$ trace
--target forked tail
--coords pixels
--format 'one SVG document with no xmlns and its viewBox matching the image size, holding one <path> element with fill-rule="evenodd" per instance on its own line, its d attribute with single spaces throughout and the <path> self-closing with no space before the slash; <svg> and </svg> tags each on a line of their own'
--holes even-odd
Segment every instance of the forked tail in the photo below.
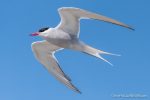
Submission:
<svg viewBox="0 0 150 100">
<path fill-rule="evenodd" d="M 90 46 L 80 42 L 78 45 L 75 45 L 75 48 L 72 49 L 79 50 L 80 51 L 88 54 L 96 57 L 101 59 L 106 62 L 112 66 L 114 65 L 107 60 L 101 56 L 101 54 L 105 54 L 109 55 L 120 56 L 120 55 L 107 52 L 100 50 L 94 48 Z M 79 44 L 80 44 L 80 45 L 79 46 Z"/>
</svg>

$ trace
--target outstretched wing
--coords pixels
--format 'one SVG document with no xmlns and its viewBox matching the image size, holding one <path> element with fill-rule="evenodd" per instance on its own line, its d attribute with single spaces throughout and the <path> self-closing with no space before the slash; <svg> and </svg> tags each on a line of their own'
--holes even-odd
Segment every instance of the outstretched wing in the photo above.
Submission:
<svg viewBox="0 0 150 100">
<path fill-rule="evenodd" d="M 63 49 L 59 47 L 49 43 L 48 42 L 44 40 L 45 41 L 40 41 L 32 43 L 32 50 L 35 56 L 40 63 L 44 65 L 47 70 L 52 74 L 61 82 L 70 88 L 78 92 L 81 92 L 71 83 L 71 79 L 63 72 L 58 63 L 54 55 L 55 51 L 61 49 Z"/>
<path fill-rule="evenodd" d="M 59 25 L 56 27 L 59 29 L 61 29 L 66 32 L 73 36 L 77 36 L 79 35 L 80 27 L 80 19 L 81 19 L 84 18 L 82 19 L 88 18 L 100 20 L 111 23 L 121 26 L 131 29 L 132 29 L 131 27 L 125 24 L 118 21 L 112 19 L 105 16 L 104 16 L 90 12 L 82 9 L 70 7 L 61 7 L 63 8 L 59 8 L 58 11 L 60 15 L 61 19 L 61 21 Z"/>
</svg>

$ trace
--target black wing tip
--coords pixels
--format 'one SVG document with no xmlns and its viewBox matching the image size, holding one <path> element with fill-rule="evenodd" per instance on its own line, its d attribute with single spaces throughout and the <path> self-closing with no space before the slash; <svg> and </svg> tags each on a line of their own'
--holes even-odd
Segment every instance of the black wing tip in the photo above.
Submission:
<svg viewBox="0 0 150 100">
<path fill-rule="evenodd" d="M 74 91 L 80 94 L 82 94 L 82 93 L 79 89 L 75 87 Z"/>
<path fill-rule="evenodd" d="M 132 27 L 128 25 L 118 25 L 126 28 L 127 28 L 133 31 L 134 31 L 136 30 Z"/>
<path fill-rule="evenodd" d="M 75 91 L 80 94 L 82 94 L 82 92 L 80 90 L 76 89 Z"/>
<path fill-rule="evenodd" d="M 122 26 L 129 29 L 133 31 L 135 31 L 135 30 L 132 26 L 128 25 L 120 25 Z"/>
<path fill-rule="evenodd" d="M 64 77 L 70 81 L 71 81 L 71 78 L 67 75 L 65 73 Z"/>
<path fill-rule="evenodd" d="M 76 87 L 72 84 L 71 84 L 73 88 L 74 91 L 80 94 L 82 94 L 82 92 Z"/>
<path fill-rule="evenodd" d="M 131 27 L 129 27 L 127 28 L 133 31 L 135 31 L 135 29 Z"/>
</svg>

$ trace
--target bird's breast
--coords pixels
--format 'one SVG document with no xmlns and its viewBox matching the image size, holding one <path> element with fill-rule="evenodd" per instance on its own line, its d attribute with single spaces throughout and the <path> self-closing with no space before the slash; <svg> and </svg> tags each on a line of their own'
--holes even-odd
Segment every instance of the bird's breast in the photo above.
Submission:
<svg viewBox="0 0 150 100">
<path fill-rule="evenodd" d="M 49 29 L 47 36 L 46 35 L 47 38 L 58 39 L 63 39 L 70 40 L 71 38 L 69 34 L 61 30 L 55 29 L 51 29 L 50 31 Z"/>
<path fill-rule="evenodd" d="M 57 29 L 52 29 L 47 33 L 49 34 L 45 35 L 45 39 L 49 42 L 56 45 L 64 48 L 68 46 L 69 45 L 71 40 L 72 40 L 69 34 Z"/>
</svg>

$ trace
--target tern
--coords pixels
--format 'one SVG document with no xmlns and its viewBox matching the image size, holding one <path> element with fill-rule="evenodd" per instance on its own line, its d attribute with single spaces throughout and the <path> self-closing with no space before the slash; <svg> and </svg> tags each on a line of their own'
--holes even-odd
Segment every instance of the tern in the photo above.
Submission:
<svg viewBox="0 0 150 100">
<path fill-rule="evenodd" d="M 57 79 L 64 84 L 69 88 L 79 93 L 81 93 L 80 90 L 73 85 L 70 78 L 64 73 L 59 64 L 57 60 L 54 55 L 56 51 L 64 49 L 69 49 L 79 51 L 94 56 L 103 60 L 111 65 L 113 65 L 112 64 L 101 56 L 102 54 L 113 55 L 119 56 L 116 54 L 114 54 L 100 50 L 94 48 L 86 44 L 79 39 L 80 27 L 80 20 L 83 19 L 92 19 L 99 20 L 110 23 L 125 27 L 126 28 L 134 30 L 133 29 L 133 28 L 125 24 L 115 20 L 102 15 L 98 14 L 88 11 L 79 8 L 69 7 L 62 7 L 58 9 L 58 10 L 61 20 L 59 24 L 54 28 L 46 27 L 42 28 L 37 32 L 31 34 L 31 36 L 39 36 L 45 40 L 34 42 L 33 42 L 31 46 L 35 57 L 41 64 L 45 66 L 45 67 L 51 74 L 55 76 L 56 80 Z"/>
</svg>

